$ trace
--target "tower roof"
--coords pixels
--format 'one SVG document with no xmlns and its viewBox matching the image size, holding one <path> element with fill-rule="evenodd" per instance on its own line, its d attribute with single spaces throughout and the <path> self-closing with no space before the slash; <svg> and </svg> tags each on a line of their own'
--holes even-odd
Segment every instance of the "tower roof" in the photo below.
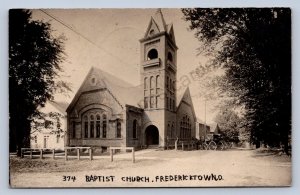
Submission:
<svg viewBox="0 0 300 195">
<path fill-rule="evenodd" d="M 177 49 L 174 33 L 173 24 L 166 24 L 163 14 L 160 8 L 159 9 L 158 8 L 154 14 L 155 15 L 152 15 L 148 24 L 148 26 L 143 38 L 139 40 L 142 41 L 147 40 L 165 33 L 165 34 L 169 35 L 168 36 L 172 41 L 171 43 L 173 44 L 176 49 Z"/>
<path fill-rule="evenodd" d="M 155 13 L 153 17 L 153 19 L 157 25 L 160 31 L 160 32 L 165 31 L 167 30 L 167 26 L 162 13 L 161 9 L 159 7 Z"/>
</svg>

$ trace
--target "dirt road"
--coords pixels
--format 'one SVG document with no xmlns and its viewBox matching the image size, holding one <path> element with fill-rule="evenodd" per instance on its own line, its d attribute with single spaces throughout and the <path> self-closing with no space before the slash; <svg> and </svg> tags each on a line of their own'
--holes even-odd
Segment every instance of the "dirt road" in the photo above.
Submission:
<svg viewBox="0 0 300 195">
<path fill-rule="evenodd" d="M 220 187 L 225 186 L 287 186 L 291 185 L 291 163 L 289 157 L 272 155 L 252 150 L 205 151 L 200 150 L 196 151 L 176 151 L 172 150 L 168 151 L 143 150 L 136 152 L 136 163 L 132 163 L 130 158 L 132 154 L 126 154 L 116 155 L 114 162 L 110 162 L 108 157 L 97 158 L 92 161 L 85 159 L 79 161 L 74 159 L 66 162 L 62 159 L 53 160 L 49 159 L 45 159 L 41 160 L 37 159 L 18 159 L 15 157 L 11 158 L 11 186 L 14 187 L 114 187 L 132 187 L 136 186 L 143 187 L 177 187 L 184 186 L 199 187 L 216 186 Z"/>
</svg>

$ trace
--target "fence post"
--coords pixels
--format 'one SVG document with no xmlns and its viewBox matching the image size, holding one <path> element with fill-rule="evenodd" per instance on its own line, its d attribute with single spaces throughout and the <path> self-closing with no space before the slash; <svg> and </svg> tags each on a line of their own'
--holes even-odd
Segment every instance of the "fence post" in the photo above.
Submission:
<svg viewBox="0 0 300 195">
<path fill-rule="evenodd" d="M 67 153 L 67 149 L 65 149 L 65 160 L 67 161 L 68 160 Z"/>
<path fill-rule="evenodd" d="M 40 149 L 40 159 L 43 159 L 43 149 Z"/>
<path fill-rule="evenodd" d="M 23 148 L 21 148 L 21 158 L 24 158 L 23 152 Z"/>
<path fill-rule="evenodd" d="M 53 154 L 52 158 L 55 159 L 55 149 L 53 149 L 52 154 Z"/>
<path fill-rule="evenodd" d="M 177 149 L 178 145 L 178 140 L 179 142 L 178 136 L 175 141 L 175 149 L 177 152 L 178 147 Z"/>
<path fill-rule="evenodd" d="M 182 151 L 184 151 L 184 143 L 182 141 Z"/>
<path fill-rule="evenodd" d="M 113 162 L 113 149 L 110 149 L 110 152 L 111 162 Z"/>
<path fill-rule="evenodd" d="M 30 159 L 32 159 L 32 150 L 30 148 Z"/>
<path fill-rule="evenodd" d="M 89 152 L 90 160 L 93 160 L 92 152 L 92 148 L 89 148 Z"/>
<path fill-rule="evenodd" d="M 80 160 L 80 150 L 81 149 L 77 148 L 77 159 Z"/>
<path fill-rule="evenodd" d="M 132 151 L 132 162 L 135 163 L 135 148 L 133 146 Z"/>
</svg>

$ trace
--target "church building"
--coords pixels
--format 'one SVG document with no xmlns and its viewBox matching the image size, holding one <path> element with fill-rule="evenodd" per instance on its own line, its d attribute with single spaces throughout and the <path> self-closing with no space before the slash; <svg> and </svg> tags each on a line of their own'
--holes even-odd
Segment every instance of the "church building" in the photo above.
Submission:
<svg viewBox="0 0 300 195">
<path fill-rule="evenodd" d="M 177 138 L 181 141 L 188 141 L 196 136 L 195 128 L 196 122 L 196 118 L 189 88 L 179 92 L 176 90 L 177 72 L 177 52 L 178 48 L 176 44 L 173 26 L 172 24 L 166 24 L 162 13 L 159 8 L 151 18 L 145 33 L 144 37 L 139 40 L 140 44 L 140 70 L 141 84 L 136 87 L 98 68 L 92 67 L 67 109 L 67 117 L 68 133 L 67 146 L 86 146 L 101 147 L 105 149 L 111 146 L 121 146 L 141 148 L 142 147 L 155 146 L 164 148 L 168 146 L 173 146 Z"/>
</svg>

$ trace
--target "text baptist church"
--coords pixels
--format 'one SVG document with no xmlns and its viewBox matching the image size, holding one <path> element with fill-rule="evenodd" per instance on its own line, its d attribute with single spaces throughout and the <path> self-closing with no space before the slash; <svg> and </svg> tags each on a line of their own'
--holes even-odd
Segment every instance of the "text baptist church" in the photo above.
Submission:
<svg viewBox="0 0 300 195">
<path fill-rule="evenodd" d="M 174 145 L 176 139 L 189 141 L 195 136 L 195 128 L 196 118 L 189 88 L 184 90 L 180 90 L 181 94 L 176 90 L 177 68 L 177 47 L 172 23 L 167 25 L 159 8 L 151 18 L 143 38 L 139 40 L 140 44 L 141 61 L 140 66 L 141 85 L 134 86 L 120 79 L 97 68 L 92 67 L 67 109 L 67 146 L 93 146 L 105 148 L 112 146 L 137 147 L 153 145 L 160 147 L 166 147 L 167 145 Z"/>
</svg>

